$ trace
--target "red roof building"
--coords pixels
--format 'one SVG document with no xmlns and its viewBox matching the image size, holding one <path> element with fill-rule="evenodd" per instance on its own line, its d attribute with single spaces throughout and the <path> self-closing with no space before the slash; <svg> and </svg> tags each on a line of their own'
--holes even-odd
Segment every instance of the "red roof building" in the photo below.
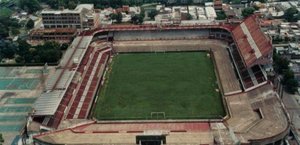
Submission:
<svg viewBox="0 0 300 145">
<path fill-rule="evenodd" d="M 243 60 L 244 65 L 248 68 L 255 65 L 256 64 L 262 64 L 270 60 L 265 58 L 269 57 L 272 52 L 272 47 L 271 42 L 267 36 L 262 32 L 260 28 L 259 23 L 256 16 L 252 15 L 247 18 L 239 25 L 233 29 L 232 34 L 235 42 L 238 48 L 238 50 Z"/>
<path fill-rule="evenodd" d="M 214 0 L 214 6 L 215 10 L 222 10 L 222 0 Z"/>
</svg>

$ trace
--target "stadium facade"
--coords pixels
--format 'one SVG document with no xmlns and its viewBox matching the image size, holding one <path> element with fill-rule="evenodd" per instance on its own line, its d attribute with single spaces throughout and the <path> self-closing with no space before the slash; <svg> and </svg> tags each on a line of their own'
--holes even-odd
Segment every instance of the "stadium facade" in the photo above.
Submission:
<svg viewBox="0 0 300 145">
<path fill-rule="evenodd" d="M 46 92 L 37 100 L 31 122 L 27 129 L 37 131 L 41 128 L 48 128 L 50 131 L 33 136 L 35 144 L 142 144 L 146 143 L 169 144 L 275 144 L 282 144 L 285 137 L 289 131 L 289 117 L 276 92 L 274 92 L 272 83 L 268 80 L 265 66 L 272 64 L 272 49 L 271 40 L 260 30 L 258 18 L 253 15 L 238 24 L 219 23 L 203 25 L 165 26 L 142 25 L 138 26 L 109 26 L 82 32 L 73 42 L 60 63 L 55 75 L 46 85 Z M 178 51 L 197 51 L 199 50 L 208 50 L 212 52 L 214 58 L 224 103 L 227 115 L 221 119 L 201 120 L 160 120 L 124 121 L 120 120 L 110 121 L 100 121 L 93 119 L 90 113 L 97 98 L 97 90 L 102 87 L 107 64 L 115 53 L 124 52 L 155 52 Z"/>
</svg>

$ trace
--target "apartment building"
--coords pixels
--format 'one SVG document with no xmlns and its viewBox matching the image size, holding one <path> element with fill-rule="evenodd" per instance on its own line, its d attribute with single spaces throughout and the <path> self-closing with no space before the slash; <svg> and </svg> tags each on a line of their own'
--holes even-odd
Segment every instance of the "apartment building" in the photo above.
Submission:
<svg viewBox="0 0 300 145">
<path fill-rule="evenodd" d="M 66 9 L 58 10 L 43 10 L 42 12 L 42 16 L 44 28 L 74 28 L 79 29 L 92 28 L 96 26 L 98 22 L 98 19 L 94 10 L 94 5 L 92 4 L 80 4 L 73 10 Z"/>
</svg>

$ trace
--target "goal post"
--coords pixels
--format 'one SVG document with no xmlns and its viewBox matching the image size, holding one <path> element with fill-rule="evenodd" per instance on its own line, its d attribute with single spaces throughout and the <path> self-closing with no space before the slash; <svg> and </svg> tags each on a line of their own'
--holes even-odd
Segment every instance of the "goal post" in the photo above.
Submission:
<svg viewBox="0 0 300 145">
<path fill-rule="evenodd" d="M 162 118 L 162 119 L 166 119 L 165 114 L 165 112 L 151 112 L 151 119 L 159 119 L 160 115 Z"/>
</svg>

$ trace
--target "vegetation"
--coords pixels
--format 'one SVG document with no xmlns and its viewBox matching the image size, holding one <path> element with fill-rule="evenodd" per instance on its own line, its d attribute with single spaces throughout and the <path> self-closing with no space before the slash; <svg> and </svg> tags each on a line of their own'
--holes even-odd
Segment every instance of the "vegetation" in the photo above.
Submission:
<svg viewBox="0 0 300 145">
<path fill-rule="evenodd" d="M 298 22 L 296 21 L 300 20 L 300 14 L 296 7 L 292 7 L 290 8 L 285 11 L 284 18 L 289 22 Z"/>
<path fill-rule="evenodd" d="M 217 16 L 217 18 L 215 19 L 220 20 L 225 20 L 227 17 L 224 11 L 222 10 L 223 11 L 218 11 L 216 12 Z"/>
<path fill-rule="evenodd" d="M 273 56 L 274 66 L 274 70 L 279 74 L 283 76 L 282 84 L 284 85 L 287 92 L 291 93 L 295 93 L 297 91 L 298 83 L 294 76 L 294 75 L 293 71 L 289 68 L 289 61 L 285 58 L 280 56 L 276 53 L 274 53 Z"/>
<path fill-rule="evenodd" d="M 242 16 L 245 18 L 253 14 L 255 10 L 255 8 L 251 7 L 249 7 L 242 10 Z"/>
<path fill-rule="evenodd" d="M 4 140 L 2 134 L 0 132 L 0 145 L 2 145 L 3 142 L 4 144 Z"/>
<path fill-rule="evenodd" d="M 110 16 L 111 19 L 116 21 L 116 23 L 121 23 L 122 21 L 122 19 L 123 17 L 121 12 L 116 13 L 118 14 L 112 13 Z"/>
<path fill-rule="evenodd" d="M 19 7 L 27 12 L 31 14 L 36 12 L 37 11 L 41 9 L 41 7 L 38 1 L 36 0 L 19 0 Z"/>
<path fill-rule="evenodd" d="M 155 53 L 125 54 L 120 54 L 115 57 L 112 64 L 112 68 L 110 68 L 104 87 L 102 88 L 93 113 L 97 119 L 151 119 L 151 112 L 165 112 L 166 118 L 177 119 L 214 118 L 218 118 L 224 115 L 224 112 L 220 93 L 216 91 L 218 87 L 215 75 L 212 60 L 203 52 L 191 52 L 177 53 Z"/>
<path fill-rule="evenodd" d="M 144 16 L 140 14 L 134 14 L 136 15 L 132 16 L 131 21 L 131 23 L 136 24 L 142 24 L 144 19 Z"/>
<path fill-rule="evenodd" d="M 59 44 L 55 42 L 45 42 L 45 44 L 36 46 L 31 46 L 25 41 L 21 40 L 17 43 L 19 43 L 19 47 L 18 49 L 15 53 L 16 57 L 16 62 L 19 63 L 55 63 L 60 59 L 62 55 L 61 48 L 60 44 Z"/>
<path fill-rule="evenodd" d="M 26 28 L 28 29 L 32 29 L 34 26 L 34 21 L 31 19 L 29 19 L 26 24 Z"/>
<path fill-rule="evenodd" d="M 7 18 L 11 16 L 12 12 L 12 10 L 10 10 L 10 9 L 5 7 L 1 7 L 0 10 L 0 17 L 4 17 Z"/>
<path fill-rule="evenodd" d="M 29 45 L 26 41 L 22 40 L 18 40 L 18 42 L 12 42 L 9 40 L 0 39 L 0 60 L 5 59 L 14 59 L 18 63 L 47 63 L 45 62 L 52 63 L 56 63 L 61 57 L 62 56 L 61 49 L 66 49 L 61 47 L 66 47 L 65 45 L 59 46 L 61 45 L 55 42 L 47 42 L 46 41 L 44 45 L 33 46 Z"/>
<path fill-rule="evenodd" d="M 70 46 L 66 43 L 63 43 L 60 48 L 62 50 L 68 50 L 66 49 Z"/>
<path fill-rule="evenodd" d="M 17 43 L 14 43 L 8 40 L 0 39 L 0 60 L 2 60 L 4 58 L 10 59 L 14 58 L 14 56 L 17 50 Z"/>
<path fill-rule="evenodd" d="M 278 36 L 273 36 L 272 39 L 272 43 L 275 44 L 283 43 L 294 42 L 296 41 L 296 38 L 294 37 L 290 38 L 290 37 L 285 36 L 282 38 L 283 37 L 276 35 Z"/>
<path fill-rule="evenodd" d="M 9 36 L 9 32 L 11 31 L 15 31 L 13 33 L 17 31 L 13 30 L 14 29 L 19 29 L 20 27 L 20 26 L 17 20 L 12 18 L 9 17 L 11 16 L 3 16 L 1 17 L 0 18 L 0 40 L 2 37 L 2 39 L 7 37 Z"/>
<path fill-rule="evenodd" d="M 240 4 L 241 2 L 241 0 L 228 0 L 233 4 Z"/>
<path fill-rule="evenodd" d="M 192 20 L 193 18 L 191 14 L 187 13 L 187 20 Z"/>
<path fill-rule="evenodd" d="M 150 19 L 154 20 L 156 15 L 158 14 L 158 11 L 155 9 L 151 10 L 148 14 L 148 15 L 150 18 Z"/>
</svg>

